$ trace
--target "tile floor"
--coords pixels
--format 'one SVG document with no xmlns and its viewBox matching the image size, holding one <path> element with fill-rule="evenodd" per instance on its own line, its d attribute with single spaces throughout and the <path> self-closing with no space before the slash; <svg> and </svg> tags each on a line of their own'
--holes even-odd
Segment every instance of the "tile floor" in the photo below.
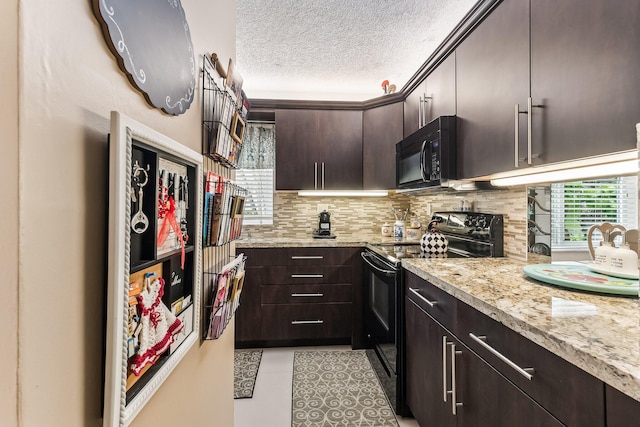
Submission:
<svg viewBox="0 0 640 427">
<path fill-rule="evenodd" d="M 234 399 L 234 417 L 235 427 L 291 427 L 291 401 L 293 366 L 293 355 L 295 350 L 350 349 L 350 346 L 332 346 L 329 347 L 277 348 L 264 349 L 252 399 Z M 413 419 L 398 417 L 399 427 L 419 427 L 418 423 Z"/>
</svg>

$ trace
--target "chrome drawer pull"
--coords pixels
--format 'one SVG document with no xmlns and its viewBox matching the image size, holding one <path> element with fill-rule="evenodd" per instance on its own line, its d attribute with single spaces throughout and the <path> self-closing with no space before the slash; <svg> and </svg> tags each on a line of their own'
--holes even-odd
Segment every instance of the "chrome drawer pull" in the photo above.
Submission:
<svg viewBox="0 0 640 427">
<path fill-rule="evenodd" d="M 447 336 L 442 336 L 442 359 L 443 381 L 443 398 L 444 402 L 447 402 L 447 398 L 450 390 L 447 390 L 447 374 L 446 376 L 447 371 L 446 367 L 447 361 L 446 362 L 447 352 L 447 347 L 448 343 L 447 340 Z"/>
<path fill-rule="evenodd" d="M 323 259 L 323 256 L 321 255 L 312 255 L 308 256 L 291 256 L 291 259 L 294 260 L 314 259 Z"/>
<path fill-rule="evenodd" d="M 431 307 L 433 308 L 438 303 L 435 301 L 430 301 L 428 300 L 418 292 L 418 290 L 414 288 L 409 288 L 409 292 L 410 291 Z"/>
<path fill-rule="evenodd" d="M 293 320 L 295 321 L 291 321 L 292 326 L 293 325 L 310 324 L 322 324 L 324 323 L 323 320 Z"/>
<path fill-rule="evenodd" d="M 477 336 L 472 333 L 469 333 L 470 338 L 471 338 L 512 368 L 517 372 L 529 380 L 532 380 L 534 371 L 534 368 L 522 368 L 506 357 L 485 342 L 486 340 L 486 336 Z"/>
<path fill-rule="evenodd" d="M 291 297 L 323 297 L 323 293 L 293 293 L 292 292 Z"/>
<path fill-rule="evenodd" d="M 291 278 L 323 278 L 323 274 L 293 274 L 292 273 Z"/>
<path fill-rule="evenodd" d="M 452 398 L 452 414 L 457 416 L 457 408 L 463 406 L 463 403 L 457 402 L 456 372 L 456 361 L 455 359 L 457 355 L 461 355 L 463 352 L 456 350 L 456 347 L 454 343 L 448 343 L 451 347 L 451 389 L 450 393 Z"/>
</svg>

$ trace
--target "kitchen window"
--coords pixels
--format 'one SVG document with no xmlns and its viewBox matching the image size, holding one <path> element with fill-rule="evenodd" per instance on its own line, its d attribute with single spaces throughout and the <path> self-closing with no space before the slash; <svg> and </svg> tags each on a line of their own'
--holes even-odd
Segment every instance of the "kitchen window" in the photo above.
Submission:
<svg viewBox="0 0 640 427">
<path fill-rule="evenodd" d="M 638 225 L 637 176 L 610 178 L 551 184 L 552 228 L 552 241 L 554 249 L 579 250 L 587 250 L 587 232 L 592 225 L 599 224 L 606 222 L 623 225 L 626 229 L 635 229 Z M 622 239 L 618 237 L 617 243 Z"/>
<path fill-rule="evenodd" d="M 275 127 L 274 123 L 256 122 L 248 122 L 245 132 L 241 154 L 236 172 L 236 180 L 237 184 L 247 189 L 248 193 L 245 202 L 243 220 L 243 225 L 273 225 L 274 169 L 275 163 Z"/>
</svg>

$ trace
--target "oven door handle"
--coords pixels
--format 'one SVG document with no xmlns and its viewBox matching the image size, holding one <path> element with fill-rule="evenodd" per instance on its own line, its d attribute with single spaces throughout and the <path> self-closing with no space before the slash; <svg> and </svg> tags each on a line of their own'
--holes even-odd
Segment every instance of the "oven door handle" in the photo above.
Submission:
<svg viewBox="0 0 640 427">
<path fill-rule="evenodd" d="M 364 261 L 373 269 L 376 271 L 388 276 L 395 276 L 397 271 L 393 270 L 381 269 L 380 267 L 376 265 L 368 258 L 371 256 L 364 252 L 361 252 L 361 256 Z"/>
</svg>

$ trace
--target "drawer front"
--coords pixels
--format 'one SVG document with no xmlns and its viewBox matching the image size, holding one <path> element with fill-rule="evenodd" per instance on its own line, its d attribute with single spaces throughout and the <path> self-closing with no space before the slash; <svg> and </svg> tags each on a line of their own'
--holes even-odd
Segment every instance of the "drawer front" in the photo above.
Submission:
<svg viewBox="0 0 640 427">
<path fill-rule="evenodd" d="M 351 303 L 331 303 L 329 304 L 270 304 L 262 305 L 262 318 L 261 331 L 262 339 L 269 340 L 318 339 L 341 338 L 349 338 L 351 334 Z"/>
<path fill-rule="evenodd" d="M 341 283 L 346 284 L 351 283 L 351 266 L 278 266 L 274 267 L 267 267 L 262 270 L 262 281 L 263 285 L 301 284 L 330 284 L 334 283 L 339 284 Z"/>
<path fill-rule="evenodd" d="M 238 247 L 236 251 L 238 253 L 244 252 L 248 257 L 247 264 L 254 266 L 311 266 L 344 265 L 351 265 L 353 256 L 359 252 L 359 248 L 315 248 L 311 247 L 271 248 L 246 248 Z"/>
<path fill-rule="evenodd" d="M 462 302 L 458 300 L 458 337 L 476 353 L 509 379 L 566 425 L 586 427 L 604 426 L 604 387 L 601 381 L 512 330 Z"/>
<path fill-rule="evenodd" d="M 261 286 L 261 300 L 262 304 L 298 304 L 319 303 L 342 302 L 352 302 L 352 288 L 350 284 L 332 284 L 328 285 L 279 285 Z"/>
<path fill-rule="evenodd" d="M 414 274 L 405 270 L 405 293 L 406 297 L 413 301 L 427 313 L 446 328 L 455 333 L 455 327 L 456 311 L 457 307 L 455 298 L 449 294 Z"/>
</svg>

